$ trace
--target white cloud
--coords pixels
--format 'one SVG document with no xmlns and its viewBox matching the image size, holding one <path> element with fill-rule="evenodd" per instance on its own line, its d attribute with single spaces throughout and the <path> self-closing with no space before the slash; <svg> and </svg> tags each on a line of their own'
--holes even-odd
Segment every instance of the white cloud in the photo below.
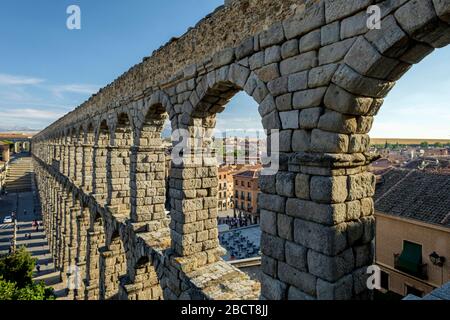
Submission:
<svg viewBox="0 0 450 320">
<path fill-rule="evenodd" d="M 43 79 L 35 78 L 31 77 L 19 76 L 4 74 L 0 74 L 0 85 L 12 86 L 27 85 L 36 85 L 41 83 L 45 81 Z"/>
<path fill-rule="evenodd" d="M 70 93 L 85 94 L 90 95 L 95 93 L 99 90 L 99 86 L 86 84 L 69 84 L 67 85 L 60 85 L 51 87 L 50 91 L 51 90 L 56 97 L 62 98 L 64 93 Z"/>
<path fill-rule="evenodd" d="M 14 109 L 7 111 L 3 111 L 5 110 L 0 111 L 0 118 L 6 122 L 9 120 L 20 120 L 24 119 L 31 120 L 47 120 L 58 119 L 65 114 L 62 112 L 56 112 L 50 111 L 27 108 L 25 109 Z"/>
</svg>

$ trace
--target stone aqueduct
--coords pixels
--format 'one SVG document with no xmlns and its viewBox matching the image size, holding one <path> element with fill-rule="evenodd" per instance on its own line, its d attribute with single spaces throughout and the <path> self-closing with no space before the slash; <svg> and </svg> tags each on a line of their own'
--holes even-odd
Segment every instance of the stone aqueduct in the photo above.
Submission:
<svg viewBox="0 0 450 320">
<path fill-rule="evenodd" d="M 373 262 L 374 214 L 373 196 L 376 179 L 366 170 L 370 161 L 368 132 L 384 98 L 404 73 L 435 49 L 450 43 L 450 0 L 325 0 L 305 1 L 239 0 L 230 1 L 200 22 L 180 38 L 172 40 L 77 108 L 34 137 L 32 149 L 45 225 L 56 264 L 66 278 L 75 265 L 82 280 L 73 294 L 76 299 L 336 299 L 369 298 L 370 294 L 366 288 L 366 268 Z M 164 121 L 169 117 L 173 131 L 180 128 L 203 133 L 206 137 L 201 148 L 207 148 L 216 117 L 233 95 L 243 90 L 258 102 L 264 128 L 280 130 L 280 169 L 278 174 L 261 178 L 262 279 L 260 284 L 221 259 L 223 252 L 218 240 L 217 217 L 217 169 L 214 160 L 205 156 L 201 164 L 173 165 L 169 182 L 170 216 L 165 215 L 165 156 L 160 135 Z M 381 10 L 381 29 L 367 29 L 368 7 L 376 3 Z"/>
</svg>

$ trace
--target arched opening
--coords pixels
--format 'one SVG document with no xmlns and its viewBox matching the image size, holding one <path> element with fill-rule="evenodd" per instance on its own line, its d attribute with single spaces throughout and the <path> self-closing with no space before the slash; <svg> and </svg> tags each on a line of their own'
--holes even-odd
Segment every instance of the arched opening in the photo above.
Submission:
<svg viewBox="0 0 450 320">
<path fill-rule="evenodd" d="M 166 158 L 170 145 L 164 144 L 161 136 L 167 116 L 164 106 L 159 102 L 154 102 L 151 100 L 146 102 L 145 106 L 141 111 L 143 120 L 137 124 L 138 131 L 135 138 L 136 142 L 136 146 L 133 150 L 131 156 L 131 179 L 133 182 L 131 185 L 131 202 L 132 206 L 131 217 L 134 222 L 149 222 L 149 231 L 154 231 L 168 226 L 167 214 L 165 206 L 166 202 L 166 180 L 168 171 L 170 170 L 169 163 Z"/>
<path fill-rule="evenodd" d="M 259 182 L 264 160 L 263 155 L 267 154 L 266 145 L 266 134 L 261 124 L 261 117 L 258 111 L 258 103 L 250 96 L 244 92 L 237 92 L 225 106 L 225 110 L 217 115 L 217 122 L 214 134 L 214 144 L 217 149 L 219 165 L 218 178 L 219 185 L 218 192 L 218 212 L 219 238 L 221 245 L 227 252 L 223 259 L 239 266 L 240 260 L 253 259 L 256 265 L 260 263 L 260 249 L 261 232 L 259 224 L 260 220 L 260 211 L 258 207 L 258 198 L 260 193 Z M 243 267 L 242 271 L 253 270 L 254 266 L 247 269 Z M 256 274 L 249 272 L 252 277 Z"/>
<path fill-rule="evenodd" d="M 173 163 L 171 175 L 171 194 L 183 191 L 172 202 L 172 218 L 175 223 L 171 223 L 172 245 L 176 253 L 184 257 L 186 261 L 206 253 L 209 259 L 197 261 L 197 268 L 201 268 L 205 264 L 216 263 L 222 263 L 222 257 L 227 257 L 227 251 L 222 248 L 219 242 L 219 232 L 218 225 L 219 217 L 218 208 L 219 192 L 223 192 L 219 183 L 222 173 L 219 174 L 218 164 L 223 160 L 231 162 L 230 167 L 234 166 L 246 169 L 245 165 L 250 165 L 250 148 L 251 140 L 249 134 L 252 130 L 244 130 L 241 150 L 233 134 L 225 134 L 225 140 L 223 135 L 216 130 L 217 114 L 225 110 L 227 104 L 236 94 L 244 89 L 257 103 L 261 103 L 258 117 L 266 128 L 273 129 L 279 129 L 277 121 L 278 115 L 269 109 L 272 99 L 264 84 L 253 74 L 243 67 L 232 65 L 229 70 L 225 67 L 205 76 L 189 100 L 193 104 L 191 113 L 188 107 L 176 126 L 188 136 L 182 137 L 189 142 L 189 146 L 180 152 L 183 162 Z M 258 297 L 258 283 L 249 279 L 244 273 L 239 273 L 233 280 L 224 280 L 221 284 L 225 287 L 234 281 L 246 284 L 251 296 Z M 247 189 L 245 195 L 245 210 L 254 208 L 257 213 L 258 182 L 254 180 L 255 196 L 248 199 Z M 233 207 L 230 224 L 239 221 L 236 226 L 243 227 L 250 219 L 244 215 L 243 211 L 236 214 L 235 220 Z M 242 251 L 259 253 L 259 238 L 253 245 L 241 240 Z M 231 139 L 232 150 L 229 155 L 225 147 L 228 143 L 229 135 Z M 258 155 L 256 151 L 258 144 L 256 140 L 257 134 L 253 131 L 255 148 L 255 162 Z M 220 237 L 226 242 L 233 240 Z M 224 263 L 225 269 L 232 268 Z M 253 170 L 256 176 L 258 170 Z M 267 103 L 263 102 L 267 96 Z M 234 245 L 230 243 L 230 249 Z M 251 81 L 247 82 L 249 76 Z M 260 165 L 255 163 L 255 167 Z M 198 102 L 194 103 L 197 98 Z"/>
</svg>

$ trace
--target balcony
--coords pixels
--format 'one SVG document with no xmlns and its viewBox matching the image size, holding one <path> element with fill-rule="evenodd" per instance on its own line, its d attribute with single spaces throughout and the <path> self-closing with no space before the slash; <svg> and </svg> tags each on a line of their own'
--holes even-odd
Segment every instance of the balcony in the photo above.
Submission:
<svg viewBox="0 0 450 320">
<path fill-rule="evenodd" d="M 428 280 L 427 264 L 422 263 L 417 260 L 409 259 L 404 253 L 400 254 L 394 254 L 394 268 L 414 277 L 424 280 Z"/>
</svg>

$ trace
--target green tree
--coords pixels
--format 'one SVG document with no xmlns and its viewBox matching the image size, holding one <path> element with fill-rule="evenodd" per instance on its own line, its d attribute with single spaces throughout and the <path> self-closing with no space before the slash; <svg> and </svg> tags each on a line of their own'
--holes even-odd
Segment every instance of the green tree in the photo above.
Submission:
<svg viewBox="0 0 450 320">
<path fill-rule="evenodd" d="M 36 260 L 31 255 L 23 246 L 13 253 L 0 258 L 0 274 L 4 280 L 15 283 L 21 288 L 33 283 L 33 270 L 35 266 Z"/>
<path fill-rule="evenodd" d="M 33 271 L 35 267 L 36 260 L 31 255 L 23 246 L 13 253 L 0 257 L 0 300 L 54 300 L 54 296 L 53 289 L 46 286 L 42 283 L 33 283 Z"/>
<path fill-rule="evenodd" d="M 425 148 L 425 149 L 429 147 L 429 143 L 425 141 L 420 144 L 421 148 Z"/>
<path fill-rule="evenodd" d="M 16 290 L 16 286 L 14 283 L 6 281 L 1 277 L 0 278 L 0 301 L 5 300 L 13 300 L 15 295 Z"/>
<path fill-rule="evenodd" d="M 443 144 L 439 142 L 438 142 L 434 144 L 435 148 L 443 148 Z"/>
</svg>

